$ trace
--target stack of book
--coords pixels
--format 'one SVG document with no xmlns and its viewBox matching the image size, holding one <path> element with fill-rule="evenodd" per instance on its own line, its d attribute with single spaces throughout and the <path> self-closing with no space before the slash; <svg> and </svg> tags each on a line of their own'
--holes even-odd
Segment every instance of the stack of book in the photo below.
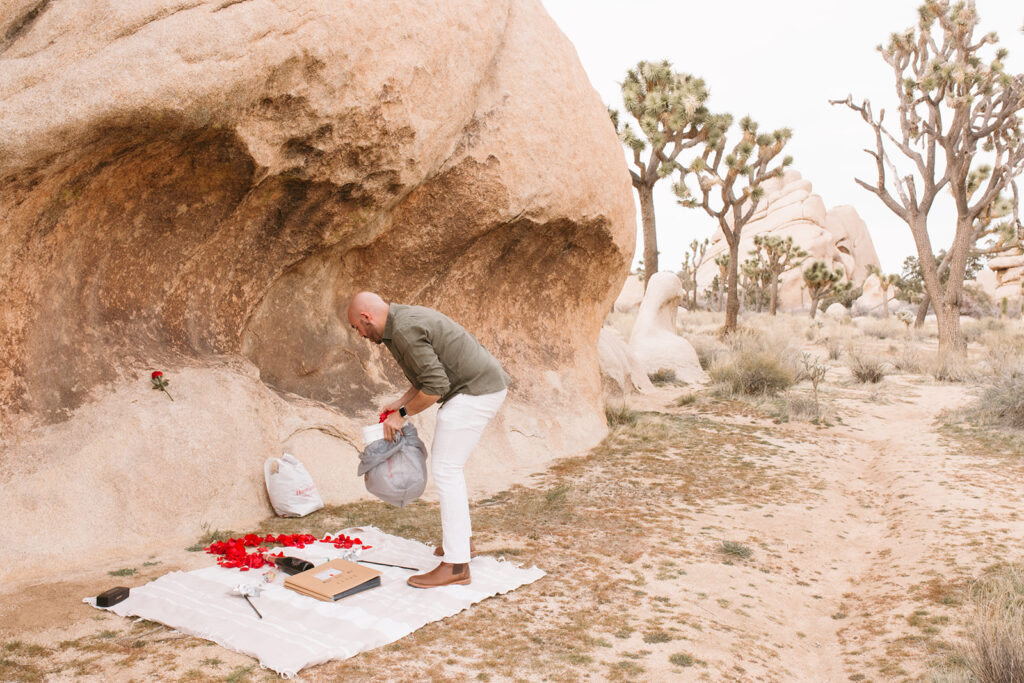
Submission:
<svg viewBox="0 0 1024 683">
<path fill-rule="evenodd" d="M 380 572 L 346 560 L 335 559 L 300 573 L 287 577 L 284 586 L 305 595 L 324 601 L 335 601 L 365 590 L 380 586 Z"/>
</svg>

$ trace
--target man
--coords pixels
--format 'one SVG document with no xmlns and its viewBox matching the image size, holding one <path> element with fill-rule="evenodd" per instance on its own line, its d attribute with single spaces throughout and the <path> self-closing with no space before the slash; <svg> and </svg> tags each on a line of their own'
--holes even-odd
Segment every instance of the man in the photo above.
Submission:
<svg viewBox="0 0 1024 683">
<path fill-rule="evenodd" d="M 384 422 L 385 437 L 394 441 L 408 417 L 419 413 L 440 401 L 431 455 L 431 473 L 439 496 L 443 537 L 434 554 L 442 557 L 442 562 L 430 572 L 408 578 L 409 585 L 419 588 L 471 583 L 469 563 L 473 554 L 468 497 L 463 468 L 487 423 L 497 413 L 506 395 L 509 378 L 497 360 L 466 330 L 443 314 L 425 307 L 389 304 L 373 292 L 359 292 L 349 303 L 347 314 L 349 324 L 364 338 L 387 347 L 410 382 L 410 387 L 400 398 L 384 406 L 384 410 L 395 410 Z"/>
</svg>

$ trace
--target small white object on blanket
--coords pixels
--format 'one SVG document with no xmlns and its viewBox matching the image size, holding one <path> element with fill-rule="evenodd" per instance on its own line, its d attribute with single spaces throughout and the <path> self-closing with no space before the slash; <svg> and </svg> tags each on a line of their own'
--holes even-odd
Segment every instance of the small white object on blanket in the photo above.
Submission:
<svg viewBox="0 0 1024 683">
<path fill-rule="evenodd" d="M 213 566 L 189 572 L 173 572 L 132 590 L 128 598 L 108 609 L 118 615 L 144 618 L 257 658 L 261 665 L 289 678 L 308 666 L 335 659 L 342 659 L 398 640 L 426 624 L 451 616 L 486 598 L 532 583 L 546 574 L 540 568 L 521 568 L 515 563 L 481 555 L 471 561 L 472 583 L 428 589 L 411 588 L 405 581 L 413 572 L 400 568 L 371 565 L 381 571 L 381 586 L 329 604 L 283 587 L 283 572 L 251 599 L 264 618 L 259 619 L 244 601 L 237 600 L 240 577 L 250 578 L 239 570 Z M 371 526 L 339 531 L 359 538 L 372 549 L 363 552 L 360 559 L 415 566 L 426 572 L 438 563 L 431 546 L 387 534 Z M 306 547 L 323 559 L 351 556 L 347 551 L 319 543 Z M 85 602 L 95 606 L 95 598 L 85 598 Z"/>
</svg>

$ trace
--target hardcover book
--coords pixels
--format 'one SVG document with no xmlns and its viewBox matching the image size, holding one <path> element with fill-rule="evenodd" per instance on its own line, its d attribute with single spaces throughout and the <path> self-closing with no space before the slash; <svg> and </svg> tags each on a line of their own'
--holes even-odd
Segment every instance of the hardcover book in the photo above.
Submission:
<svg viewBox="0 0 1024 683">
<path fill-rule="evenodd" d="M 284 586 L 300 593 L 325 601 L 336 601 L 362 591 L 379 586 L 381 572 L 346 560 L 336 559 L 286 578 Z"/>
</svg>

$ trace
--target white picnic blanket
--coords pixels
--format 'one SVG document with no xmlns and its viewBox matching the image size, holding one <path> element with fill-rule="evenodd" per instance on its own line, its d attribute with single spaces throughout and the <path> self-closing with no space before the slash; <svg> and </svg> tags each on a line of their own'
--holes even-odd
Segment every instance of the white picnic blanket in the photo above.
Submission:
<svg viewBox="0 0 1024 683">
<path fill-rule="evenodd" d="M 262 666 L 289 678 L 305 667 L 334 659 L 342 659 L 395 641 L 430 622 L 451 616 L 486 598 L 532 583 L 546 574 L 540 568 L 521 568 L 515 563 L 481 555 L 471 561 L 471 584 L 428 589 L 414 589 L 405 583 L 413 571 L 367 564 L 382 572 L 380 586 L 328 604 L 283 587 L 284 575 L 281 571 L 258 597 L 249 598 L 263 616 L 260 620 L 244 598 L 232 590 L 239 584 L 260 582 L 262 570 L 242 571 L 213 566 L 189 572 L 173 572 L 132 590 L 128 598 L 108 609 L 118 615 L 144 618 L 257 658 Z M 432 548 L 419 542 L 387 534 L 373 527 L 342 529 L 347 536 L 357 536 L 373 549 L 364 551 L 360 559 L 376 560 L 429 570 L 438 564 Z M 321 542 L 303 549 L 287 548 L 284 553 L 314 560 L 341 558 L 343 551 Z M 83 601 L 95 606 L 95 597 Z"/>
</svg>

